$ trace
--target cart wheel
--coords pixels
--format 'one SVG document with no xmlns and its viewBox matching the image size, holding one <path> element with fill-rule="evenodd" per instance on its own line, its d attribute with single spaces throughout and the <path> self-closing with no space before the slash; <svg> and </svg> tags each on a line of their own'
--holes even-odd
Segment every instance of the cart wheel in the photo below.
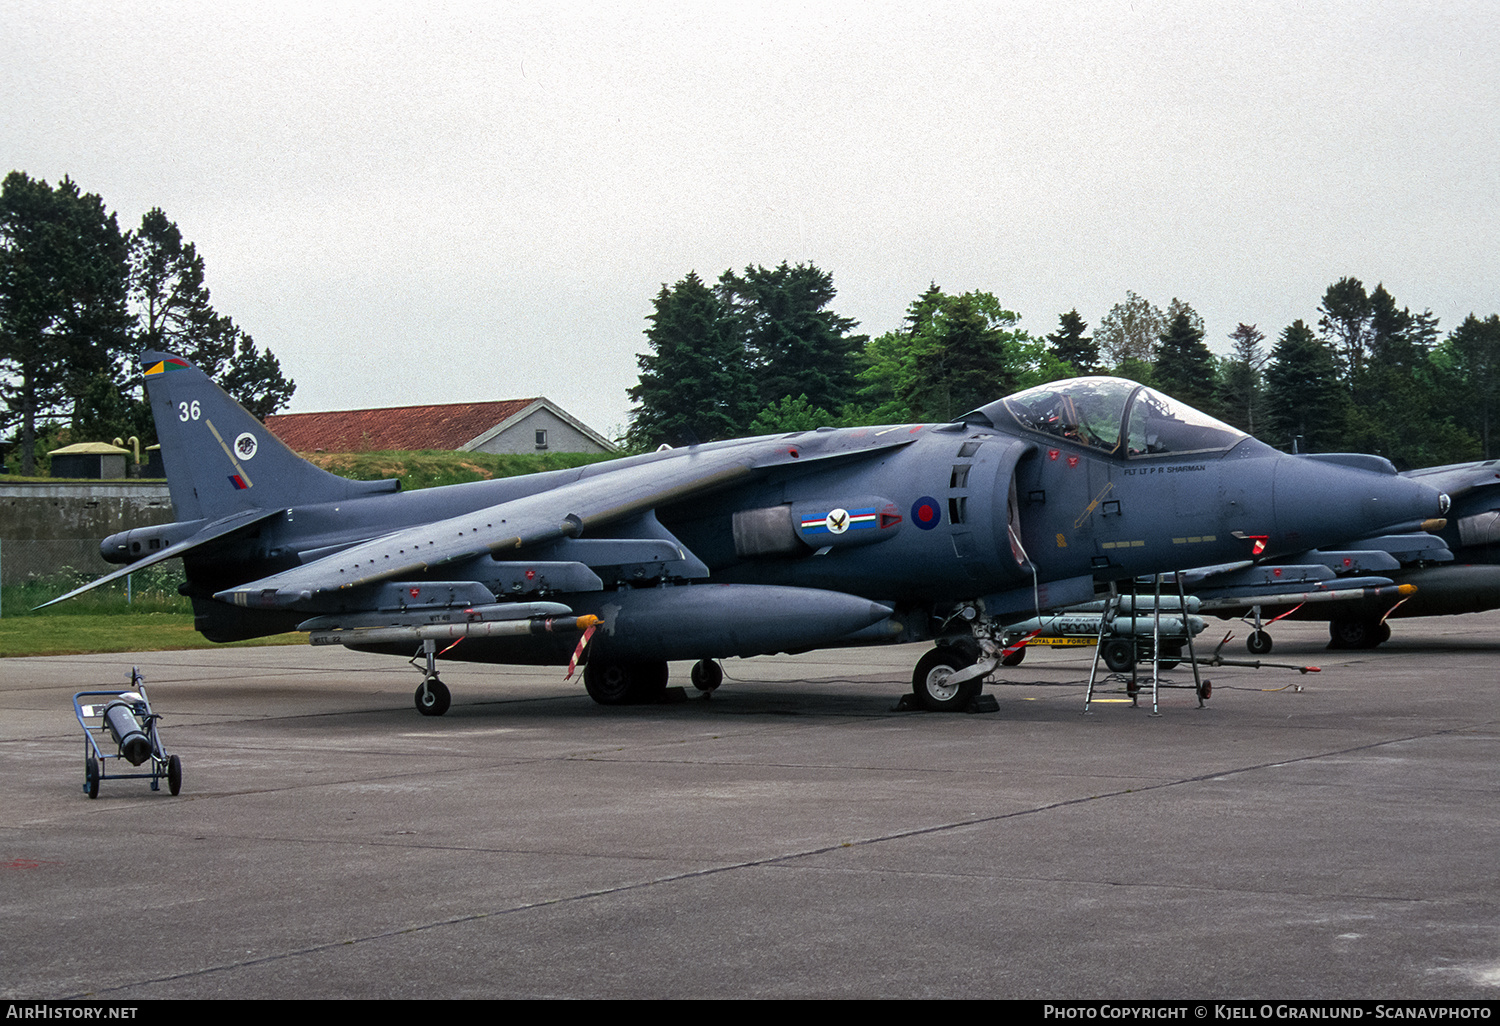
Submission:
<svg viewBox="0 0 1500 1026">
<path fill-rule="evenodd" d="M 94 757 L 91 755 L 86 757 L 85 770 L 85 778 L 86 782 L 85 789 L 90 799 L 96 799 L 99 791 L 100 773 L 98 764 Z"/>
<path fill-rule="evenodd" d="M 170 793 L 174 797 L 180 793 L 182 779 L 182 770 L 180 757 L 173 755 L 169 757 L 167 774 Z"/>
</svg>

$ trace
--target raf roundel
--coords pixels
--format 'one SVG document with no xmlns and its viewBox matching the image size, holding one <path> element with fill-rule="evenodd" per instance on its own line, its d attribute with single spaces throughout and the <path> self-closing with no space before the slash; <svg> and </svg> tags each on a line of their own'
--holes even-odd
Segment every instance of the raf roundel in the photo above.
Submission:
<svg viewBox="0 0 1500 1026">
<path fill-rule="evenodd" d="M 911 509 L 911 517 L 916 526 L 923 530 L 932 530 L 941 523 L 941 509 L 937 499 L 927 496 L 923 496 L 915 501 Z"/>
<path fill-rule="evenodd" d="M 258 450 L 258 444 L 254 435 L 249 432 L 243 432 L 236 437 L 234 447 L 236 454 L 240 459 L 249 460 L 253 458 Z"/>
</svg>

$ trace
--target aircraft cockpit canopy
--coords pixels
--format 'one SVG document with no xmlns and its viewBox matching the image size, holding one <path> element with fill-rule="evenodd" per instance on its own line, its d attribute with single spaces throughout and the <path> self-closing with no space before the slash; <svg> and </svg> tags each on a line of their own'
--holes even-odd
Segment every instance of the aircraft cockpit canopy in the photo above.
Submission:
<svg viewBox="0 0 1500 1026">
<path fill-rule="evenodd" d="M 1109 454 L 1130 458 L 1229 450 L 1248 435 L 1160 392 L 1128 380 L 1109 377 L 1084 377 L 1053 382 L 1022 391 L 984 409 L 993 421 L 1001 405 L 1022 428 L 1063 438 Z"/>
</svg>

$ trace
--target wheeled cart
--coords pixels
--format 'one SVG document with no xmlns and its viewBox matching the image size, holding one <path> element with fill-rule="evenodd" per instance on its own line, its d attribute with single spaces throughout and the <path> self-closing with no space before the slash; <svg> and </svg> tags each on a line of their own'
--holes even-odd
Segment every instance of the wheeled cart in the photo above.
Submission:
<svg viewBox="0 0 1500 1026">
<path fill-rule="evenodd" d="M 104 779 L 149 779 L 152 791 L 159 791 L 159 780 L 166 777 L 171 795 L 179 795 L 182 779 L 181 759 L 166 752 L 156 728 L 160 716 L 151 710 L 144 683 L 138 668 L 132 667 L 130 689 L 77 692 L 73 698 L 75 713 L 85 735 L 85 769 L 83 789 L 92 800 L 98 795 L 100 781 Z M 105 767 L 110 759 L 122 759 L 135 768 L 149 763 L 149 772 L 129 773 L 106 773 Z"/>
</svg>

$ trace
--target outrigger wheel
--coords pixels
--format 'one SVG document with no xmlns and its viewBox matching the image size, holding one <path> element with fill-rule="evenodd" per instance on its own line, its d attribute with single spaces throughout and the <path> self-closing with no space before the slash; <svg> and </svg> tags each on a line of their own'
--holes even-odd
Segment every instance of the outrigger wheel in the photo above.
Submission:
<svg viewBox="0 0 1500 1026">
<path fill-rule="evenodd" d="M 717 661 L 710 659 L 702 659 L 694 664 L 691 670 L 690 677 L 693 686 L 707 696 L 717 689 L 722 684 L 723 676 L 723 669 Z"/>
<path fill-rule="evenodd" d="M 425 679 L 415 692 L 414 699 L 417 710 L 424 716 L 442 716 L 451 706 L 451 692 L 435 675 Z"/>
<path fill-rule="evenodd" d="M 1273 644 L 1271 636 L 1263 630 L 1255 630 L 1246 640 L 1246 647 L 1251 655 L 1268 655 L 1272 650 Z"/>
</svg>

